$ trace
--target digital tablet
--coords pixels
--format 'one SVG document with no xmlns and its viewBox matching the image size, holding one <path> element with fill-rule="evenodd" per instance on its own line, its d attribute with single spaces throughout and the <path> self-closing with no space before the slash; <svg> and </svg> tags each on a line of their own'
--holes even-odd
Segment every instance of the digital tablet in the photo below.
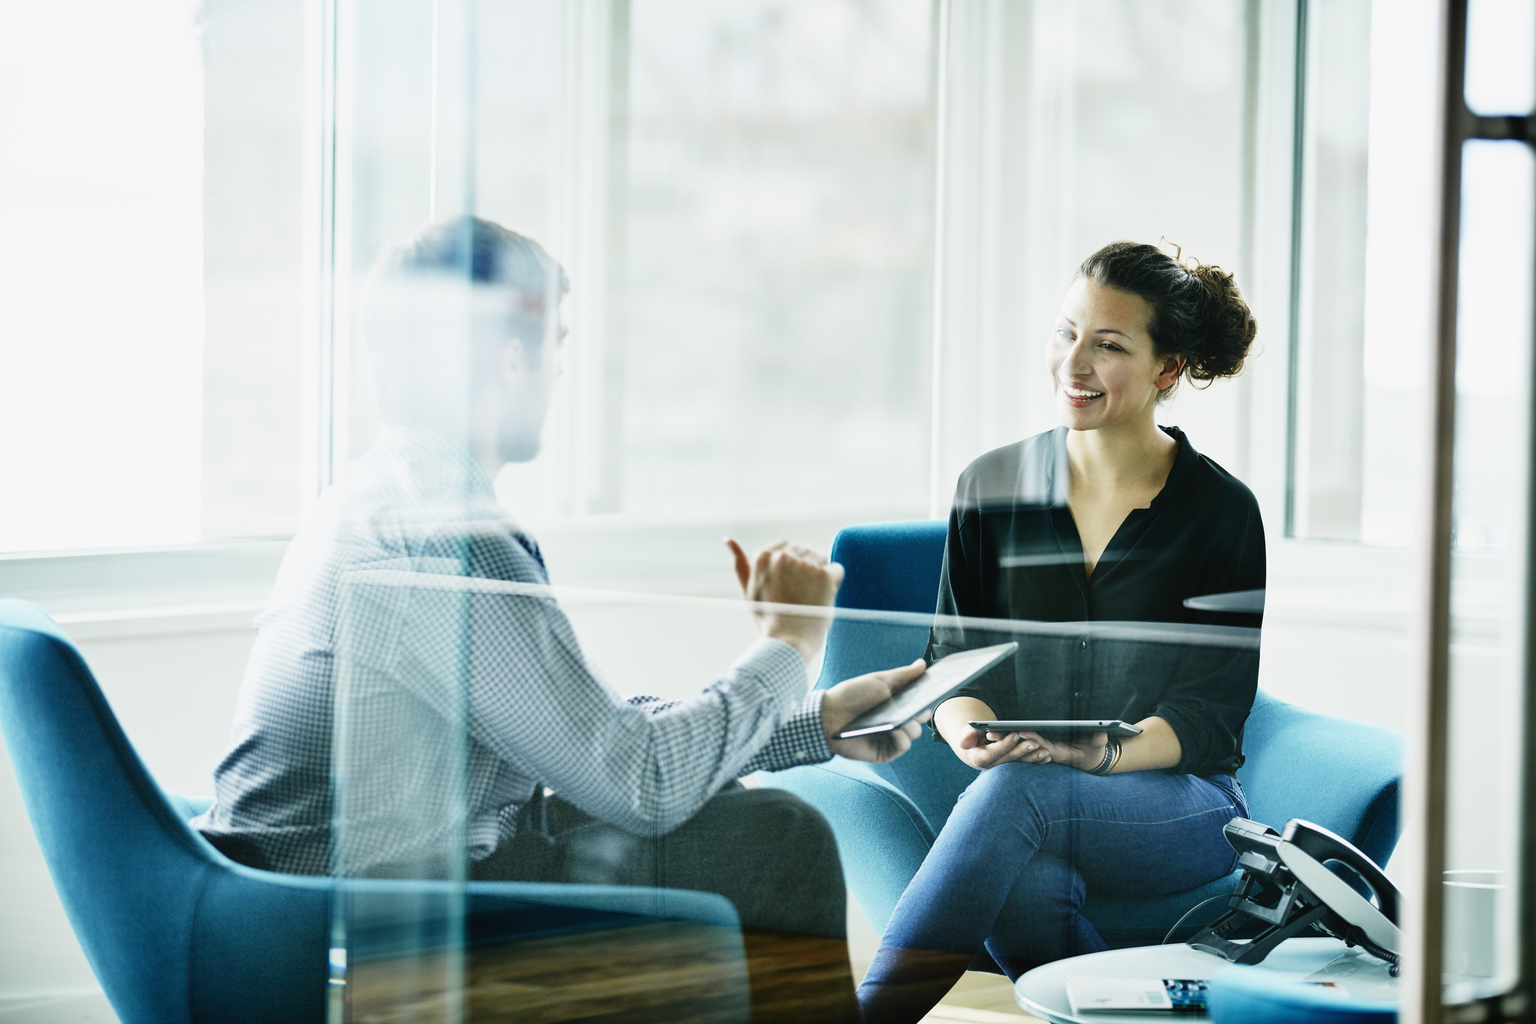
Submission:
<svg viewBox="0 0 1536 1024">
<path fill-rule="evenodd" d="M 895 730 L 941 702 L 957 690 L 1014 653 L 1018 647 L 1017 641 L 959 652 L 932 663 L 920 677 L 891 699 L 854 719 L 835 737 L 841 739 Z"/>
<path fill-rule="evenodd" d="M 1120 720 L 995 720 L 991 721 L 972 721 L 968 723 L 971 727 L 985 731 L 1006 733 L 1013 732 L 1032 731 L 1047 739 L 1072 739 L 1102 731 L 1113 737 L 1127 737 L 1141 734 L 1142 728 Z"/>
</svg>

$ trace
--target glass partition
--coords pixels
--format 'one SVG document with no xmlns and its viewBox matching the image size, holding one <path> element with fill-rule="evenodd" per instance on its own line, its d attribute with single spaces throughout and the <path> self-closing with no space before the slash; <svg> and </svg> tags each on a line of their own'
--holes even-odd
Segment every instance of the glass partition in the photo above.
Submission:
<svg viewBox="0 0 1536 1024">
<path fill-rule="evenodd" d="M 318 582 L 296 648 L 333 657 L 323 732 L 330 803 L 321 869 L 337 878 L 332 1007 L 340 1020 L 654 1018 L 742 1019 L 775 983 L 843 1008 L 900 916 L 888 864 L 838 824 L 838 800 L 789 780 L 828 742 L 818 720 L 777 750 L 804 688 L 991 644 L 1020 643 L 1001 671 L 1019 692 L 988 711 L 1012 719 L 1155 719 L 1174 734 L 1179 757 L 1126 762 L 1151 777 L 1222 776 L 1227 812 L 1281 830 L 1295 817 L 1331 827 L 1325 792 L 1354 733 L 1382 779 L 1371 829 L 1349 834 L 1398 879 L 1398 788 L 1415 703 L 1428 466 L 1432 136 L 1413 85 L 1436 38 L 1427 17 L 1386 20 L 1375 3 L 852 1 L 525 0 L 333 0 L 315 24 L 322 177 L 314 385 L 318 475 L 334 484 L 294 543 L 289 572 Z M 1500 340 L 1529 334 L 1530 238 L 1508 226 L 1531 221 L 1528 156 L 1494 147 L 1468 150 L 1457 434 L 1446 928 L 1457 984 L 1507 986 L 1512 978 L 1521 694 L 1527 478 L 1507 458 L 1529 446 L 1529 356 Z M 1158 487 L 1119 511 L 1095 559 L 1067 445 L 1061 365 L 1083 258 L 1118 237 L 1146 243 L 1176 275 L 1224 267 L 1258 322 L 1244 368 L 1189 382 L 1156 409 L 1155 441 L 1229 485 L 1242 515 L 1186 510 L 1207 545 L 1242 519 L 1242 552 L 1191 550 L 1187 591 L 1126 586 L 1145 606 L 1111 614 L 1095 595 L 1148 553 L 1113 545 L 1167 511 Z M 668 857 L 687 821 L 741 776 L 740 792 L 794 791 L 832 821 L 839 874 L 802 872 L 856 898 L 851 930 L 805 952 L 770 951 L 747 897 L 709 900 Z M 824 662 L 752 644 L 788 601 L 741 602 L 723 534 L 765 545 L 785 534 L 825 552 L 845 527 L 884 520 L 923 532 L 927 561 L 879 575 L 853 557 Z M 824 772 L 912 799 L 925 843 L 939 844 L 958 791 L 929 809 L 930 784 L 980 767 L 928 734 L 890 765 L 839 757 Z M 897 601 L 904 572 L 934 577 L 948 538 L 948 575 L 974 539 L 986 595 Z M 1236 881 L 1218 870 L 1177 889 L 1191 931 L 1207 926 Z M 1001 492 L 965 490 L 1027 437 L 1050 471 L 1022 468 Z M 1335 739 L 1292 762 L 1266 743 L 1285 720 Z M 1179 915 L 1152 928 L 1102 924 L 1113 946 L 1156 945 Z M 994 517 L 1001 508 L 1059 531 L 1025 541 Z M 1199 682 L 1198 713 L 1146 695 Z M 989 954 L 1004 970 L 1025 962 L 1008 933 Z M 1062 588 L 1045 607 L 1031 588 L 1051 572 Z M 1389 956 L 1375 957 L 1370 976 L 1390 988 Z M 810 975 L 774 974 L 798 955 Z"/>
<path fill-rule="evenodd" d="M 811 715 L 786 733 L 804 689 L 980 646 L 1019 641 L 1002 674 L 1035 687 L 997 715 L 1178 719 L 1113 687 L 1242 679 L 1257 689 L 1204 703 L 1232 750 L 1204 767 L 1252 789 L 1229 805 L 1274 828 L 1329 812 L 1268 780 L 1312 779 L 1308 799 L 1348 781 L 1334 759 L 1360 754 L 1384 774 L 1364 842 L 1404 892 L 1408 973 L 1443 962 L 1414 997 L 1456 1006 L 1528 987 L 1524 884 L 1533 378 L 1533 5 L 1509 0 L 1438 4 L 1366 0 L 235 0 L 155 0 L 133 14 L 90 0 L 61 14 L 38 4 L 0 14 L 0 217 L 14 241 L 0 257 L 0 369 L 1 587 L 79 621 L 225 622 L 255 609 L 281 545 L 288 561 L 260 626 L 223 785 L 279 725 L 281 765 L 252 772 L 280 800 L 268 868 L 335 879 L 331 1001 L 334 1020 L 744 1018 L 767 991 L 848 1008 L 911 879 L 943 831 L 971 752 L 1021 733 L 954 750 L 928 733 L 890 764 L 838 756 Z M 1085 257 L 1119 238 L 1177 278 L 1224 267 L 1258 324 L 1240 371 L 1187 381 L 1154 405 L 1147 436 L 1229 484 L 1243 514 L 1193 518 L 1188 587 L 1126 586 L 1131 612 L 1098 598 L 1141 553 L 1120 542 L 1163 513 L 1174 468 L 1109 510 L 1097 545 L 1080 434 L 1111 386 L 1069 366 L 1085 292 L 1127 290 L 1079 273 Z M 826 925 L 797 975 L 737 897 L 709 898 L 661 863 L 662 841 L 740 776 L 741 792 L 792 791 L 833 823 L 821 905 L 854 896 L 848 927 Z M 846 560 L 840 606 L 818 619 L 756 593 L 744 605 L 730 536 L 754 551 L 784 536 Z M 839 778 L 912 801 L 919 837 L 899 873 L 836 820 L 840 798 L 790 780 Z M 535 878 L 476 874 L 517 836 L 556 866 Z M 830 622 L 829 645 L 754 646 L 764 629 Z M 1265 739 L 1287 721 L 1302 735 L 1364 736 L 1278 756 Z M 1214 915 L 1215 875 L 1176 899 L 1191 931 Z M 981 581 L 972 594 L 925 590 L 970 555 Z M 890 535 L 915 545 L 874 570 L 858 548 Z M 1155 945 L 1167 928 L 1118 929 L 1102 917 L 1111 946 Z M 1250 562 L 1208 549 L 1240 517 Z M 1443 125 L 1435 74 L 1449 41 L 1453 103 Z M 592 831 L 560 847 L 572 805 Z M 1455 329 L 1435 333 L 1437 305 L 1455 300 Z M 1437 206 L 1439 172 L 1460 191 Z"/>
<path fill-rule="evenodd" d="M 1519 950 L 1517 918 L 1521 783 L 1520 753 L 1524 746 L 1525 641 L 1530 484 L 1527 463 L 1515 454 L 1530 450 L 1531 333 L 1532 229 L 1536 222 L 1536 182 L 1531 151 L 1524 143 L 1472 141 L 1463 150 L 1459 271 L 1453 575 L 1450 597 L 1452 615 L 1447 786 L 1445 967 L 1454 982 L 1446 995 L 1451 1003 L 1510 989 L 1516 979 Z M 1489 979 L 1478 985 L 1465 977 Z"/>
<path fill-rule="evenodd" d="M 341 572 L 336 621 L 335 810 L 331 839 L 339 885 L 333 957 L 333 1011 L 345 1021 L 652 1020 L 842 1019 L 869 959 L 845 940 L 762 927 L 775 911 L 726 885 L 732 903 L 708 903 L 687 868 L 719 863 L 719 853 L 690 846 L 701 819 L 721 828 L 721 808 L 749 823 L 752 808 L 732 805 L 743 794 L 792 794 L 815 804 L 837 837 L 836 853 L 764 871 L 757 855 L 739 852 L 744 884 L 807 898 L 795 876 L 830 868 L 840 918 L 845 880 L 857 913 L 888 935 L 900 920 L 888 876 L 911 870 L 896 840 L 932 837 L 978 772 L 927 728 L 889 763 L 865 763 L 853 749 L 825 764 L 801 748 L 744 758 L 737 749 L 801 702 L 798 688 L 778 696 L 776 715 L 763 718 L 763 682 L 742 668 L 762 656 L 758 617 L 784 613 L 784 605 L 546 586 L 505 577 L 538 576 L 515 522 L 480 519 L 468 529 L 434 517 L 431 534 L 458 537 L 473 556 L 379 560 Z M 863 672 L 997 644 L 1018 646 L 964 691 L 985 696 L 999 718 L 1142 719 L 1149 706 L 1119 683 L 1133 677 L 1147 690 L 1183 676 L 1255 678 L 1261 637 L 1251 605 L 1215 595 L 1192 603 L 1185 621 L 1022 621 L 845 608 L 809 610 L 830 627 L 825 654 L 803 669 L 824 690 Z M 943 530 L 926 527 L 881 560 L 851 552 L 847 587 L 867 591 L 872 572 L 901 572 L 911 558 L 933 567 Z M 1151 944 L 1174 925 L 1186 939 L 1221 912 L 1218 906 L 1183 922 L 1171 913 L 1151 927 L 1109 911 L 1093 922 L 1118 944 Z M 1021 889 L 1002 912 L 987 954 L 1008 967 L 1015 937 L 1039 926 L 1034 900 L 1053 890 L 1048 882 L 1036 897 Z M 1247 747 L 1253 771 L 1273 775 L 1288 756 L 1267 726 L 1253 729 Z M 797 849 L 789 831 L 758 837 L 772 859 Z M 1220 899 L 1233 882 L 1224 866 L 1199 894 Z M 353 468 L 354 487 L 381 453 L 375 449 Z M 1041 571 L 1016 559 L 1003 569 L 1023 579 Z M 515 537 L 500 567 L 485 556 Z M 759 769 L 735 783 L 731 763 Z M 407 535 L 389 530 L 385 546 Z"/>
</svg>

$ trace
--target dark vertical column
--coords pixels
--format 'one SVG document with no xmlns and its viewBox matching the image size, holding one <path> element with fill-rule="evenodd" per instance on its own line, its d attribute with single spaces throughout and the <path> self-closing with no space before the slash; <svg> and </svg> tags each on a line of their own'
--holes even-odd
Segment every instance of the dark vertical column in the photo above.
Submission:
<svg viewBox="0 0 1536 1024">
<path fill-rule="evenodd" d="M 1444 28 L 1440 213 L 1438 315 L 1431 382 L 1433 451 L 1430 472 L 1428 560 L 1424 706 L 1421 711 L 1423 747 L 1418 750 L 1421 791 L 1417 793 L 1418 819 L 1423 829 L 1422 890 L 1409 896 L 1420 904 L 1421 946 L 1404 950 L 1411 962 L 1406 977 L 1412 983 L 1403 993 L 1405 1005 L 1418 1005 L 1422 1024 L 1434 1024 L 1442 1019 L 1443 983 L 1443 881 L 1445 846 L 1453 534 L 1458 265 L 1460 241 L 1461 167 L 1465 107 L 1463 97 L 1467 0 L 1447 0 Z"/>
</svg>

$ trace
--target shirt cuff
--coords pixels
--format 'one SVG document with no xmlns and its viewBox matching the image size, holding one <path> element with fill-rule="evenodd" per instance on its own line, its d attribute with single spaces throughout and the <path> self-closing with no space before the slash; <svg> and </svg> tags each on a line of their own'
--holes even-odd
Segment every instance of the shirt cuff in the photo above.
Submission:
<svg viewBox="0 0 1536 1024">
<path fill-rule="evenodd" d="M 804 698 L 799 709 L 775 730 L 768 742 L 743 768 L 742 775 L 758 771 L 777 771 L 798 765 L 824 762 L 832 758 L 822 723 L 821 704 L 825 690 L 811 690 Z"/>
</svg>

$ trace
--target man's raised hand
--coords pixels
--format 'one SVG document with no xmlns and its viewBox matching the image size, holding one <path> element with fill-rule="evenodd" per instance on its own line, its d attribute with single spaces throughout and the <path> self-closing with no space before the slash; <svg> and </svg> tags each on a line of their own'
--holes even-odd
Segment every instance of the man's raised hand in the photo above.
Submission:
<svg viewBox="0 0 1536 1024">
<path fill-rule="evenodd" d="M 832 604 L 843 577 L 843 568 L 808 547 L 781 540 L 767 546 L 750 558 L 734 538 L 725 538 L 733 557 L 735 571 L 746 600 L 771 604 L 825 606 Z M 813 661 L 821 649 L 830 623 L 830 618 L 822 614 L 798 615 L 789 610 L 754 608 L 753 612 L 765 635 L 789 643 L 797 649 L 807 663 Z"/>
</svg>

